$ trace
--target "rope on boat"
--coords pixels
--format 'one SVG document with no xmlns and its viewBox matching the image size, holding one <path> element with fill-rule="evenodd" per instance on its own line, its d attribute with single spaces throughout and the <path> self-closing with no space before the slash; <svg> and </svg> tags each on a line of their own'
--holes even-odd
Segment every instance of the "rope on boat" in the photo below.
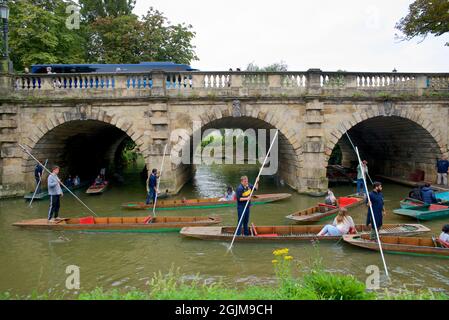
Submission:
<svg viewBox="0 0 449 320">
<path fill-rule="evenodd" d="M 383 252 L 382 245 L 378 230 L 376 221 L 374 215 L 372 205 L 369 194 L 367 186 L 366 178 L 362 175 L 363 180 L 365 189 L 367 192 L 367 197 L 370 211 L 372 219 L 372 223 L 373 223 L 377 238 L 377 244 L 378 242 L 380 252 L 387 278 L 391 278 L 389 276 L 388 270 L 384 256 Z M 362 164 L 359 152 L 357 146 L 355 150 L 359 163 L 359 165 L 362 166 Z"/>
<path fill-rule="evenodd" d="M 157 190 L 159 190 L 160 182 L 162 174 L 164 164 L 165 160 L 166 151 L 168 144 L 166 144 L 164 148 L 164 152 L 162 161 L 161 166 L 159 177 L 157 184 Z M 153 216 L 156 217 L 156 212 L 155 210 L 157 202 L 158 196 L 156 191 L 155 198 L 155 199 L 153 207 Z"/>
<path fill-rule="evenodd" d="M 42 179 L 42 175 L 41 173 L 39 181 L 36 187 L 31 200 L 30 201 L 29 206 L 31 209 L 32 205 L 32 201 L 33 202 L 37 191 L 41 183 Z M 48 162 L 48 159 L 46 159 L 44 166 L 46 166 Z"/>
<path fill-rule="evenodd" d="M 94 215 L 98 217 L 98 215 L 92 210 L 78 197 L 66 186 L 64 185 L 62 181 L 58 178 L 59 183 L 73 196 L 85 207 Z M 42 165 L 43 164 L 29 152 L 23 145 L 19 144 L 18 144 L 22 149 L 25 153 L 26 153 L 39 164 L 50 174 L 52 174 L 47 168 L 46 166 Z"/>
<path fill-rule="evenodd" d="M 255 185 L 254 185 L 248 198 L 249 198 L 245 206 L 242 214 L 238 222 L 238 224 L 233 236 L 231 243 L 227 251 L 231 251 L 238 231 L 241 225 L 244 216 L 254 191 L 255 187 Z M 259 179 L 272 148 L 277 138 L 279 130 L 276 130 L 276 132 L 271 143 L 268 151 L 263 162 L 256 179 L 255 182 L 258 182 Z"/>
</svg>

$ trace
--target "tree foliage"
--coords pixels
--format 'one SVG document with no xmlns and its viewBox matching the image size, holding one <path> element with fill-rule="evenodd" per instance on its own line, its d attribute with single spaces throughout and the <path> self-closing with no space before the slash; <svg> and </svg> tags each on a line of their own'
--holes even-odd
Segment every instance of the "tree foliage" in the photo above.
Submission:
<svg viewBox="0 0 449 320">
<path fill-rule="evenodd" d="M 255 72 L 283 72 L 288 71 L 288 67 L 286 63 L 283 61 L 282 61 L 268 65 L 264 67 L 260 67 L 253 62 L 249 63 L 246 69 L 246 71 Z"/>
<path fill-rule="evenodd" d="M 70 2 L 59 0 L 16 0 L 10 2 L 10 22 L 9 42 L 12 60 L 16 69 L 20 70 L 32 64 L 47 63 L 79 63 L 84 61 L 85 55 L 83 47 L 85 42 L 81 34 L 75 30 L 70 30 L 65 26 L 66 18 L 65 9 Z"/>
<path fill-rule="evenodd" d="M 396 28 L 402 32 L 403 36 L 398 37 L 404 40 L 410 40 L 416 37 L 422 37 L 424 40 L 427 35 L 432 34 L 436 36 L 440 36 L 448 32 L 449 32 L 449 0 L 415 0 L 409 7 L 409 13 L 396 24 Z M 445 44 L 449 46 L 449 42 Z"/>
<path fill-rule="evenodd" d="M 98 18 L 103 18 L 110 17 L 115 18 L 120 16 L 124 16 L 131 15 L 133 10 L 135 6 L 136 0 L 80 0 L 79 4 L 81 8 L 80 12 L 83 18 L 84 19 L 90 22 L 94 21 Z"/>
<path fill-rule="evenodd" d="M 77 5 L 70 0 L 13 0 L 9 2 L 11 13 L 9 39 L 11 58 L 16 70 L 21 70 L 34 64 L 59 63 L 136 63 L 143 61 L 169 61 L 188 64 L 198 59 L 195 53 L 195 48 L 192 43 L 195 35 L 191 25 L 181 24 L 171 24 L 163 13 L 152 8 L 141 18 L 132 13 L 136 0 L 80 0 L 80 29 L 70 29 L 66 27 L 66 22 L 71 14 L 66 11 L 69 5 Z"/>
<path fill-rule="evenodd" d="M 117 17 L 101 17 L 97 19 L 89 25 L 88 30 L 89 45 L 88 60 L 92 62 L 97 61 L 104 63 L 137 63 L 141 61 L 169 61 L 188 64 L 192 61 L 197 59 L 192 41 L 196 34 L 192 30 L 192 26 L 183 24 L 171 25 L 163 14 L 157 10 L 150 8 L 146 15 L 139 19 L 134 15 L 125 15 Z"/>
</svg>

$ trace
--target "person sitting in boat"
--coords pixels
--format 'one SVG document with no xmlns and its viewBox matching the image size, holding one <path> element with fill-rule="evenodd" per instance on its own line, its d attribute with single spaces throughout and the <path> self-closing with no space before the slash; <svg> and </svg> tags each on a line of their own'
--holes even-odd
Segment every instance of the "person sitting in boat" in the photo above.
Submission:
<svg viewBox="0 0 449 320">
<path fill-rule="evenodd" d="M 98 186 L 103 184 L 104 182 L 104 181 L 100 175 L 99 174 L 95 180 L 94 185 L 94 186 Z"/>
<path fill-rule="evenodd" d="M 74 182 L 71 176 L 69 175 L 70 176 L 66 179 L 65 184 L 66 186 L 70 188 L 71 187 L 73 187 L 74 183 Z"/>
<path fill-rule="evenodd" d="M 231 201 L 235 200 L 235 197 L 236 195 L 232 187 L 233 186 L 228 186 L 227 189 L 226 194 L 225 192 L 224 197 L 219 199 L 219 201 Z"/>
<path fill-rule="evenodd" d="M 423 186 L 421 185 L 419 185 L 414 188 L 414 189 L 409 192 L 409 198 L 417 200 L 422 201 L 422 197 L 421 192 Z"/>
<path fill-rule="evenodd" d="M 355 225 L 352 217 L 347 215 L 347 209 L 341 208 L 338 213 L 334 220 L 332 225 L 327 225 L 316 235 L 321 236 L 340 236 L 346 234 L 355 229 Z"/>
<path fill-rule="evenodd" d="M 433 204 L 438 202 L 437 200 L 434 192 L 431 188 L 429 183 L 426 183 L 422 189 L 421 190 L 421 195 L 422 201 L 428 204 Z"/>
<path fill-rule="evenodd" d="M 439 239 L 440 240 L 446 243 L 449 243 L 449 224 L 445 224 L 442 229 L 442 233 L 440 234 Z"/>
<path fill-rule="evenodd" d="M 338 206 L 338 201 L 334 194 L 331 190 L 328 190 L 327 193 L 327 195 L 324 202 L 325 202 L 326 205 L 337 206 Z"/>
<path fill-rule="evenodd" d="M 80 179 L 78 175 L 76 175 L 73 181 L 74 186 L 79 186 L 80 184 Z"/>
</svg>

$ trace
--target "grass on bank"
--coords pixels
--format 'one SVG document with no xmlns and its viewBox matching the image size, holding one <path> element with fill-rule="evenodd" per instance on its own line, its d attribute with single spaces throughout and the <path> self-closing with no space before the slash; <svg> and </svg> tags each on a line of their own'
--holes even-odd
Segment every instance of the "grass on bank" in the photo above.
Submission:
<svg viewBox="0 0 449 320">
<path fill-rule="evenodd" d="M 398 295 L 388 291 L 382 292 L 368 291 L 364 283 L 358 280 L 353 276 L 326 272 L 323 268 L 319 259 L 314 259 L 308 269 L 300 268 L 301 277 L 293 277 L 293 257 L 289 255 L 289 249 L 280 249 L 273 252 L 275 257 L 272 261 L 278 284 L 274 286 L 258 285 L 252 285 L 239 289 L 230 287 L 221 282 L 208 284 L 198 278 L 191 280 L 185 280 L 179 269 L 172 268 L 166 273 L 159 272 L 154 275 L 147 290 L 121 290 L 117 289 L 105 291 L 101 288 L 97 288 L 89 292 L 81 292 L 76 298 L 80 300 L 448 300 L 449 296 L 442 293 L 434 293 L 430 291 L 414 292 L 402 290 Z M 36 300 L 59 299 L 66 299 L 64 296 L 51 296 L 34 293 L 27 297 L 15 296 L 9 293 L 1 293 L 0 300 L 27 299 Z"/>
</svg>

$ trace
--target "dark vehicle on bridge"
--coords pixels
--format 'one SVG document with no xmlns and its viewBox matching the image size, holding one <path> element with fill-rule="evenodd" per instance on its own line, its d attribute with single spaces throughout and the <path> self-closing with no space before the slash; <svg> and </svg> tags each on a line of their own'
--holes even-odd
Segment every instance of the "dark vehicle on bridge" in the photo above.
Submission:
<svg viewBox="0 0 449 320">
<path fill-rule="evenodd" d="M 197 69 L 192 69 L 191 66 L 183 64 L 178 64 L 171 62 L 142 62 L 138 64 L 45 64 L 33 65 L 31 68 L 31 73 L 36 74 L 47 74 L 47 68 L 50 67 L 52 73 L 62 74 L 77 73 L 116 73 L 149 72 L 157 70 L 168 72 L 197 71 Z"/>
</svg>

